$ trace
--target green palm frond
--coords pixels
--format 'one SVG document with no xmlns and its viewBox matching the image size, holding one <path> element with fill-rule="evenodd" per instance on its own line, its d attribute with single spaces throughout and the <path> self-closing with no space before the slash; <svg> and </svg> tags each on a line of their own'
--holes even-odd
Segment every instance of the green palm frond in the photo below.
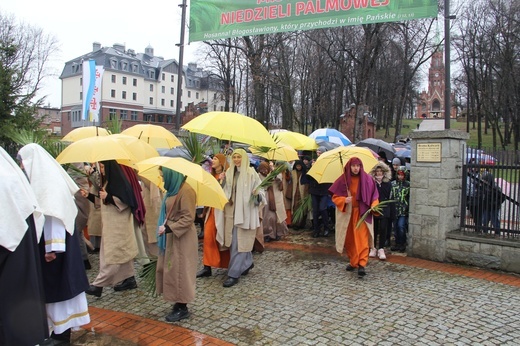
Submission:
<svg viewBox="0 0 520 346">
<path fill-rule="evenodd" d="M 151 259 L 149 263 L 144 265 L 142 269 L 140 270 L 139 274 L 142 279 L 141 284 L 144 289 L 153 297 L 157 297 L 156 282 L 157 257 L 153 259 Z"/>
<path fill-rule="evenodd" d="M 17 144 L 21 147 L 31 143 L 35 143 L 41 146 L 55 158 L 56 158 L 63 149 L 63 144 L 58 140 L 49 136 L 48 132 L 45 130 L 36 130 L 20 128 L 7 128 L 4 135 Z"/>
<path fill-rule="evenodd" d="M 312 202 L 311 195 L 307 195 L 307 196 L 301 199 L 298 204 L 296 209 L 294 211 L 292 219 L 292 222 L 296 224 L 300 223 L 306 215 L 311 212 L 312 208 Z"/>
<path fill-rule="evenodd" d="M 271 186 L 274 181 L 280 173 L 281 173 L 287 169 L 287 165 L 279 165 L 274 168 L 258 186 L 255 190 L 256 191 L 260 190 L 261 189 L 266 189 L 270 186 Z"/>
<path fill-rule="evenodd" d="M 395 201 L 397 200 L 387 200 L 381 202 L 375 206 L 366 211 L 359 220 L 356 225 L 357 230 L 360 226 L 366 219 L 370 213 L 377 214 L 382 214 L 383 212 L 383 208 L 387 206 L 388 204 L 397 202 Z"/>
<path fill-rule="evenodd" d="M 210 145 L 206 143 L 202 143 L 199 139 L 195 133 L 188 133 L 187 136 L 180 139 L 186 149 L 192 158 L 192 162 L 200 164 L 206 159 L 206 154 L 210 148 Z"/>
</svg>

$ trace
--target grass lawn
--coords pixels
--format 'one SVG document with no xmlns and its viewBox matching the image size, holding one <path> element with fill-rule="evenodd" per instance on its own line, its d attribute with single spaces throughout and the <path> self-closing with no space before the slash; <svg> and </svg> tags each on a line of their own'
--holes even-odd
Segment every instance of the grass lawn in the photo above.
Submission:
<svg viewBox="0 0 520 346">
<path fill-rule="evenodd" d="M 403 124 L 402 135 L 405 136 L 412 131 L 417 128 L 417 125 L 424 121 L 421 119 L 404 119 Z M 470 123 L 470 137 L 467 142 L 467 146 L 476 148 L 478 143 L 477 128 L 475 123 L 475 129 L 473 129 L 473 123 Z M 493 142 L 492 133 L 489 129 L 487 136 L 484 132 L 482 135 L 482 148 L 493 148 Z M 384 140 L 388 142 L 393 142 L 395 130 L 394 128 L 390 128 L 390 137 L 384 138 L 385 131 L 386 130 L 382 129 L 376 132 L 376 138 Z M 450 124 L 450 130 L 458 130 L 466 132 L 466 122 L 459 122 L 452 120 Z M 513 149 L 512 144 L 507 148 Z M 484 128 L 484 124 L 482 124 L 482 129 Z M 498 137 L 497 139 L 498 143 L 499 141 Z M 496 148 L 499 150 L 501 148 Z"/>
</svg>

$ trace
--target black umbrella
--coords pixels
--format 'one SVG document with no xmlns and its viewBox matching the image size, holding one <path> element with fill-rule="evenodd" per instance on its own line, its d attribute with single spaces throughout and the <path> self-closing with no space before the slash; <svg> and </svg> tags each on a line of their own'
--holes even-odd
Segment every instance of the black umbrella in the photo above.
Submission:
<svg viewBox="0 0 520 346">
<path fill-rule="evenodd" d="M 378 153 L 382 151 L 385 152 L 387 159 L 391 161 L 395 156 L 395 152 L 396 152 L 392 144 L 379 139 L 371 138 L 367 138 L 357 143 L 356 146 L 365 147 L 372 149 L 374 152 Z"/>
</svg>

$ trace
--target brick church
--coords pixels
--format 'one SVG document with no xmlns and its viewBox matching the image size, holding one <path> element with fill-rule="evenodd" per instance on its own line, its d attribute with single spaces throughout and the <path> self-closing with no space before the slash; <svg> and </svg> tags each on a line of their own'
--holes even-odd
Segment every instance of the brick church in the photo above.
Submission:
<svg viewBox="0 0 520 346">
<path fill-rule="evenodd" d="M 422 91 L 419 95 L 417 106 L 416 117 L 421 118 L 444 118 L 445 116 L 444 104 L 445 90 L 445 69 L 443 61 L 443 49 L 439 48 L 432 56 L 431 64 L 429 69 L 428 80 L 428 91 Z M 457 113 L 456 108 L 453 106 L 455 98 L 453 92 L 451 95 L 451 106 L 450 117 L 455 119 Z"/>
</svg>

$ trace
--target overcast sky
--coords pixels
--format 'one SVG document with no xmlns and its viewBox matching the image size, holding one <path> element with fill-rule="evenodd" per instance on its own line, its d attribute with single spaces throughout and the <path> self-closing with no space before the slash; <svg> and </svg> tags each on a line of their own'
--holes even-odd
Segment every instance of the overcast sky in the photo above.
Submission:
<svg viewBox="0 0 520 346">
<path fill-rule="evenodd" d="M 120 43 L 139 53 L 143 53 L 146 46 L 151 45 L 154 49 L 154 54 L 169 59 L 173 58 L 179 60 L 179 48 L 174 45 L 180 42 L 181 7 L 177 6 L 183 2 L 179 0 L 160 0 L 123 2 L 119 1 L 85 2 L 72 2 L 64 0 L 0 0 L 0 12 L 4 15 L 14 15 L 17 20 L 43 29 L 45 33 L 55 36 L 59 43 L 60 51 L 53 59 L 51 67 L 55 76 L 45 81 L 45 87 L 41 96 L 47 95 L 47 103 L 54 107 L 61 107 L 61 82 L 58 78 L 66 62 L 91 51 L 93 42 L 99 42 L 103 46 L 111 46 L 115 43 Z M 188 45 L 188 29 L 185 33 L 184 66 L 189 62 L 196 62 L 196 51 L 201 45 L 196 43 Z M 187 22 L 189 17 L 189 0 L 186 14 Z"/>
</svg>

